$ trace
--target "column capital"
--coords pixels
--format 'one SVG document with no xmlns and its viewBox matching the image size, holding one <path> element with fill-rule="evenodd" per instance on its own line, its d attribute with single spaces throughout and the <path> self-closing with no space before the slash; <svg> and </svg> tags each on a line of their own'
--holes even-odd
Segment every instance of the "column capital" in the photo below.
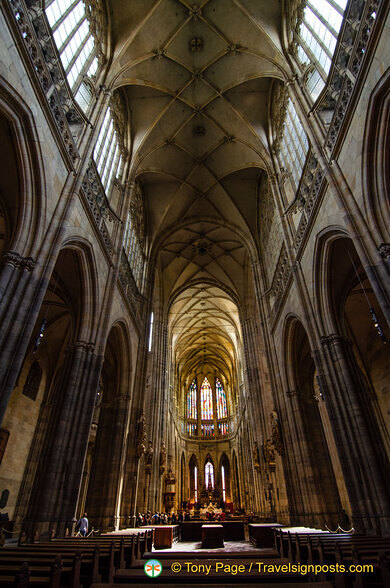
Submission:
<svg viewBox="0 0 390 588">
<path fill-rule="evenodd" d="M 386 261 L 388 261 L 390 257 L 390 243 L 381 243 L 378 247 L 378 251 L 380 256 Z"/>
<path fill-rule="evenodd" d="M 100 91 L 107 97 L 111 97 L 112 95 L 112 90 L 108 89 L 103 83 L 100 87 Z"/>
<path fill-rule="evenodd" d="M 290 78 L 286 80 L 285 84 L 287 88 L 293 85 L 298 81 L 298 77 L 297 74 L 293 74 Z"/>
<path fill-rule="evenodd" d="M 347 337 L 343 335 L 335 333 L 331 333 L 331 334 L 324 336 L 323 335 L 320 339 L 322 347 L 327 347 L 339 345 L 347 345 L 351 346 L 352 344 L 351 340 Z"/>
<path fill-rule="evenodd" d="M 33 269 L 36 263 L 32 257 L 23 257 L 18 252 L 10 251 L 3 255 L 3 264 L 10 265 L 16 269 L 30 271 Z"/>
<path fill-rule="evenodd" d="M 71 351 L 75 350 L 79 350 L 85 353 L 93 352 L 95 347 L 94 343 L 80 340 L 70 344 L 69 348 Z"/>
</svg>

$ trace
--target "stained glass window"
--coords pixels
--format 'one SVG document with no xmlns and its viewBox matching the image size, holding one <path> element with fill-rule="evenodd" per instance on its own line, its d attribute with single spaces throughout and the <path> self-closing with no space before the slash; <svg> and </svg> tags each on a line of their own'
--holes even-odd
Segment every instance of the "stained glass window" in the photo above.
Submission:
<svg viewBox="0 0 390 588">
<path fill-rule="evenodd" d="M 190 436 L 195 436 L 197 433 L 197 425 L 193 423 L 187 423 L 187 434 L 192 435 Z"/>
<path fill-rule="evenodd" d="M 222 423 L 218 423 L 218 429 L 219 435 L 226 435 L 228 432 L 228 423 L 226 422 Z"/>
<path fill-rule="evenodd" d="M 201 426 L 202 436 L 213 436 L 214 434 L 214 424 L 206 425 L 207 424 L 202 424 Z"/>
<path fill-rule="evenodd" d="M 227 501 L 226 500 L 226 496 L 225 479 L 225 470 L 224 466 L 221 467 L 222 481 L 222 486 L 223 502 Z"/>
<path fill-rule="evenodd" d="M 220 419 L 227 418 L 227 410 L 226 395 L 223 388 L 222 384 L 217 377 L 215 381 L 216 391 L 217 414 L 217 418 Z"/>
<path fill-rule="evenodd" d="M 201 389 L 201 420 L 209 420 L 213 419 L 213 408 L 212 393 L 212 389 L 207 377 L 205 377 L 202 384 Z"/>
<path fill-rule="evenodd" d="M 214 469 L 213 465 L 211 461 L 207 461 L 205 465 L 205 484 L 207 489 L 210 485 L 213 489 L 214 487 Z"/>
<path fill-rule="evenodd" d="M 197 494 L 198 487 L 197 480 L 197 466 L 195 466 L 194 469 L 194 487 L 195 501 L 196 503 L 198 499 Z"/>
<path fill-rule="evenodd" d="M 196 379 L 194 379 L 191 384 L 187 397 L 187 418 L 192 419 L 196 419 L 197 417 L 197 392 Z"/>
</svg>

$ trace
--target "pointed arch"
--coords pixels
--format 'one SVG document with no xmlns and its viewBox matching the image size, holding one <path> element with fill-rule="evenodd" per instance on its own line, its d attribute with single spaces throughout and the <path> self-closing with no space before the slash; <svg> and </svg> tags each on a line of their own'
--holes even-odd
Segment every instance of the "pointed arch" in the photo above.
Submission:
<svg viewBox="0 0 390 588">
<path fill-rule="evenodd" d="M 207 488 L 214 488 L 215 486 L 215 470 L 213 461 L 209 453 L 206 457 L 204 464 L 204 468 L 205 486 Z"/>
<path fill-rule="evenodd" d="M 220 461 L 221 483 L 222 495 L 222 499 L 224 503 L 231 503 L 231 477 L 230 462 L 225 452 L 221 455 Z"/>
<path fill-rule="evenodd" d="M 97 276 L 97 267 L 96 258 L 92 246 L 86 239 L 69 237 L 64 243 L 57 260 L 56 264 L 58 280 L 62 280 L 62 276 L 70 272 L 64 268 L 73 266 L 78 277 L 80 292 L 76 302 L 75 293 L 68 287 L 69 294 L 74 298 L 74 305 L 79 307 L 76 331 L 76 336 L 83 341 L 90 341 L 93 337 L 93 333 L 100 319 L 99 314 L 99 292 Z M 65 260 L 64 255 L 69 256 L 71 253 L 73 258 L 72 262 Z"/>
<path fill-rule="evenodd" d="M 390 192 L 390 165 L 388 155 L 390 148 L 390 67 L 378 82 L 371 95 L 367 112 L 363 151 L 363 165 L 362 172 L 363 176 L 364 198 L 367 219 L 374 219 L 373 229 L 378 232 L 382 243 L 388 242 L 390 238 L 390 210 L 388 196 Z"/>
<path fill-rule="evenodd" d="M 5 79 L 0 76 L 0 134 L 2 149 L 1 167 L 4 171 L 0 175 L 0 199 L 8 224 L 4 249 L 15 251 L 23 257 L 35 257 L 40 246 L 44 220 L 46 216 L 46 197 L 44 168 L 42 160 L 42 155 L 39 148 L 40 142 L 33 115 L 24 100 L 18 93 Z"/>
</svg>

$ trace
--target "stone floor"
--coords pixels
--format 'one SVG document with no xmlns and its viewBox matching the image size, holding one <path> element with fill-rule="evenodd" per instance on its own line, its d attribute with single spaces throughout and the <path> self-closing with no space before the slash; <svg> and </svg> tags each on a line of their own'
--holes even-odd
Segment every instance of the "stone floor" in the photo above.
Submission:
<svg viewBox="0 0 390 588">
<path fill-rule="evenodd" d="M 274 550 L 266 549 L 260 549 L 256 548 L 248 541 L 241 540 L 243 541 L 224 541 L 224 548 L 208 549 L 202 549 L 202 542 L 175 542 L 172 548 L 164 549 L 157 549 L 153 548 L 152 552 L 161 555 L 169 555 L 170 558 L 174 554 L 185 554 L 192 553 L 197 556 L 203 554 L 219 556 L 226 554 L 231 558 L 232 554 L 247 557 L 253 557 L 266 554 Z"/>
</svg>

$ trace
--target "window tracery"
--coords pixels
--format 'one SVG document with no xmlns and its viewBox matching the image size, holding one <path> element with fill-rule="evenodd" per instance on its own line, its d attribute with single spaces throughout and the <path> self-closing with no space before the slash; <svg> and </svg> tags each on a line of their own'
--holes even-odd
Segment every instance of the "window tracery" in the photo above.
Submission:
<svg viewBox="0 0 390 588">
<path fill-rule="evenodd" d="M 53 34 L 53 38 L 57 47 L 68 82 L 75 99 L 83 110 L 87 110 L 93 95 L 93 87 L 89 82 L 97 73 L 104 61 L 102 45 L 104 26 L 104 15 L 101 0 L 53 0 L 46 3 L 45 13 Z"/>
<path fill-rule="evenodd" d="M 305 76 L 306 86 L 311 97 L 315 102 L 325 85 L 330 69 L 334 52 L 336 47 L 338 35 L 342 24 L 344 12 L 347 4 L 347 0 L 307 0 L 300 5 L 297 16 L 297 25 L 293 33 L 294 40 L 291 47 L 296 48 L 294 52 L 302 68 L 306 69 Z"/>
<path fill-rule="evenodd" d="M 123 247 L 131 269 L 136 284 L 139 291 L 142 291 L 144 270 L 146 260 L 145 253 L 145 221 L 144 202 L 141 184 L 137 182 L 133 191 L 132 198 L 128 215 L 127 220 L 124 238 Z"/>
<path fill-rule="evenodd" d="M 226 394 L 220 381 L 217 377 L 215 380 L 216 391 L 217 409 L 217 420 L 227 418 L 227 411 Z"/>
<path fill-rule="evenodd" d="M 206 488 L 214 488 L 214 468 L 209 458 L 205 465 L 205 482 Z"/>
<path fill-rule="evenodd" d="M 188 435 L 195 436 L 209 437 L 227 435 L 229 431 L 229 426 L 226 394 L 221 380 L 217 376 L 213 380 L 212 386 L 209 379 L 206 375 L 199 388 L 196 376 L 192 381 L 187 391 L 186 398 L 185 412 L 186 416 L 186 431 Z"/>
<path fill-rule="evenodd" d="M 214 424 L 202 424 L 201 426 L 201 430 L 202 436 L 207 437 L 214 436 Z"/>
<path fill-rule="evenodd" d="M 93 153 L 93 158 L 103 186 L 107 195 L 109 194 L 112 188 L 115 178 L 121 177 L 124 165 L 124 156 L 126 152 L 123 146 L 124 140 L 122 134 L 122 130 L 124 127 L 125 118 L 120 99 L 118 95 L 114 95 L 103 119 Z"/>
<path fill-rule="evenodd" d="M 197 392 L 196 379 L 194 379 L 191 384 L 187 397 L 187 418 L 190 419 L 196 419 L 197 417 Z"/>
<path fill-rule="evenodd" d="M 309 142 L 304 128 L 288 95 L 286 87 L 279 83 L 275 86 L 274 95 L 273 120 L 275 132 L 274 148 L 280 163 L 281 169 L 290 173 L 292 184 L 295 192 L 297 190 L 309 149 Z"/>
<path fill-rule="evenodd" d="M 213 420 L 213 406 L 212 389 L 207 377 L 205 377 L 202 384 L 200 392 L 201 392 L 201 420 Z"/>
</svg>

